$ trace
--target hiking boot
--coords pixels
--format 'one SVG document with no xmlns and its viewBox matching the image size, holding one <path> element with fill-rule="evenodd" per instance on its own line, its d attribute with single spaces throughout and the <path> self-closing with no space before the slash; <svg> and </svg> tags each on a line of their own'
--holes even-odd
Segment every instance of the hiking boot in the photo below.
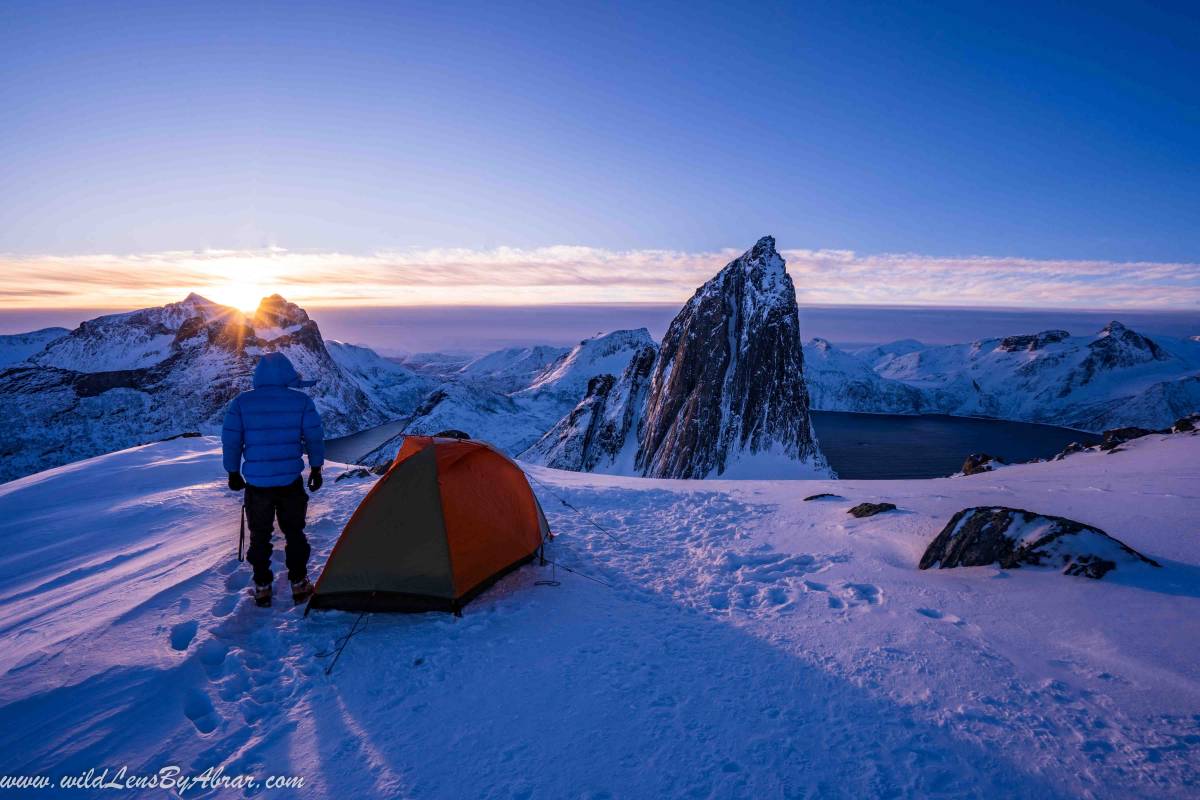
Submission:
<svg viewBox="0 0 1200 800">
<path fill-rule="evenodd" d="M 298 605 L 305 602 L 313 595 L 314 587 L 307 578 L 299 581 L 293 582 L 291 584 L 292 595 L 294 604 Z"/>
<path fill-rule="evenodd" d="M 270 607 L 272 603 L 272 588 L 271 584 L 259 585 L 255 584 L 253 594 L 255 602 L 258 607 Z"/>
</svg>

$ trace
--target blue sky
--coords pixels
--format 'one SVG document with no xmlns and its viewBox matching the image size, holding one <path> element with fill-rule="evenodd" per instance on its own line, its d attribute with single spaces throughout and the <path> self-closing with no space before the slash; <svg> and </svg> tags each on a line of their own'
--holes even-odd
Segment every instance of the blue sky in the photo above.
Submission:
<svg viewBox="0 0 1200 800">
<path fill-rule="evenodd" d="M 7 3 L 0 4 L 0 252 L 19 258 L 218 250 L 359 254 L 583 245 L 616 254 L 648 250 L 706 254 L 743 249 L 770 231 L 784 248 L 948 257 L 979 256 L 1081 262 L 1200 262 L 1200 14 L 1191 6 L 923 3 L 784 4 L 220 3 Z M 1144 277 L 1196 307 L 1196 269 Z M 22 303 L 55 299 L 31 283 Z"/>
</svg>

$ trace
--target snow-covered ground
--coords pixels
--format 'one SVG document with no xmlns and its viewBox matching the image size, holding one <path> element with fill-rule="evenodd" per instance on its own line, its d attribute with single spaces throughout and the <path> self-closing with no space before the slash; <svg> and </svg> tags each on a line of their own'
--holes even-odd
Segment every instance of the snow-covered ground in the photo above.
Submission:
<svg viewBox="0 0 1200 800">
<path fill-rule="evenodd" d="M 355 615 L 255 608 L 245 593 L 249 570 L 235 561 L 238 498 L 226 490 L 214 439 L 181 439 L 113 453 L 0 485 L 0 774 L 65 774 L 106 767 L 144 773 L 175 764 L 188 774 L 223 765 L 227 774 L 303 775 L 304 790 L 263 792 L 264 797 L 562 798 L 567 797 L 1196 797 L 1200 769 L 1200 435 L 1148 436 L 1113 454 L 1089 453 L 962 478 L 919 481 L 664 481 L 531 469 L 558 537 L 548 555 L 590 578 L 547 566 L 522 568 L 468 606 L 464 615 L 371 615 L 328 677 L 328 653 Z M 1093 581 L 1040 570 L 916 570 L 922 550 L 957 509 L 999 503 L 1069 517 L 1097 526 L 1165 565 Z M 333 480 L 342 470 L 333 465 L 309 512 L 315 566 L 321 563 L 371 479 Z M 845 510 L 860 501 L 893 501 L 897 511 L 857 520 Z M 565 497 L 620 539 L 618 543 L 562 506 L 554 495 Z M 822 491 L 845 499 L 802 501 Z"/>
</svg>

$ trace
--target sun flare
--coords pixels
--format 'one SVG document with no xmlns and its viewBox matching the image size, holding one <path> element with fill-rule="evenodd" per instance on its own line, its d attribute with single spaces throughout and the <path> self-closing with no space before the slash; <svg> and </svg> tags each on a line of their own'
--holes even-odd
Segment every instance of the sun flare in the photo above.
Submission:
<svg viewBox="0 0 1200 800">
<path fill-rule="evenodd" d="M 204 293 L 212 301 L 244 311 L 253 311 L 263 298 L 277 291 L 279 265 L 268 258 L 219 258 L 205 261 L 203 268 L 210 276 Z"/>
</svg>

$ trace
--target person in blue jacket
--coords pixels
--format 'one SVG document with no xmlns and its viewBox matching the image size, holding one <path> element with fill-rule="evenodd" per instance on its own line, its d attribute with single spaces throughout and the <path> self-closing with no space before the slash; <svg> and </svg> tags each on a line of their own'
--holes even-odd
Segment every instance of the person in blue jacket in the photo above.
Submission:
<svg viewBox="0 0 1200 800">
<path fill-rule="evenodd" d="M 297 389 L 316 383 L 302 381 L 288 358 L 281 353 L 267 353 L 260 358 L 253 375 L 253 390 L 242 393 L 231 401 L 225 416 L 222 436 L 224 469 L 228 472 L 230 490 L 244 491 L 245 512 L 251 535 L 247 558 L 253 568 L 255 602 L 261 606 L 270 606 L 274 576 L 271 566 L 273 524 L 276 519 L 285 538 L 285 559 L 294 602 L 304 602 L 314 590 L 306 575 L 310 548 L 304 532 L 308 499 L 303 482 L 304 454 L 311 470 L 307 482 L 308 490 L 316 492 L 322 485 L 321 469 L 324 461 L 324 438 L 322 422 L 312 398 Z"/>
</svg>

